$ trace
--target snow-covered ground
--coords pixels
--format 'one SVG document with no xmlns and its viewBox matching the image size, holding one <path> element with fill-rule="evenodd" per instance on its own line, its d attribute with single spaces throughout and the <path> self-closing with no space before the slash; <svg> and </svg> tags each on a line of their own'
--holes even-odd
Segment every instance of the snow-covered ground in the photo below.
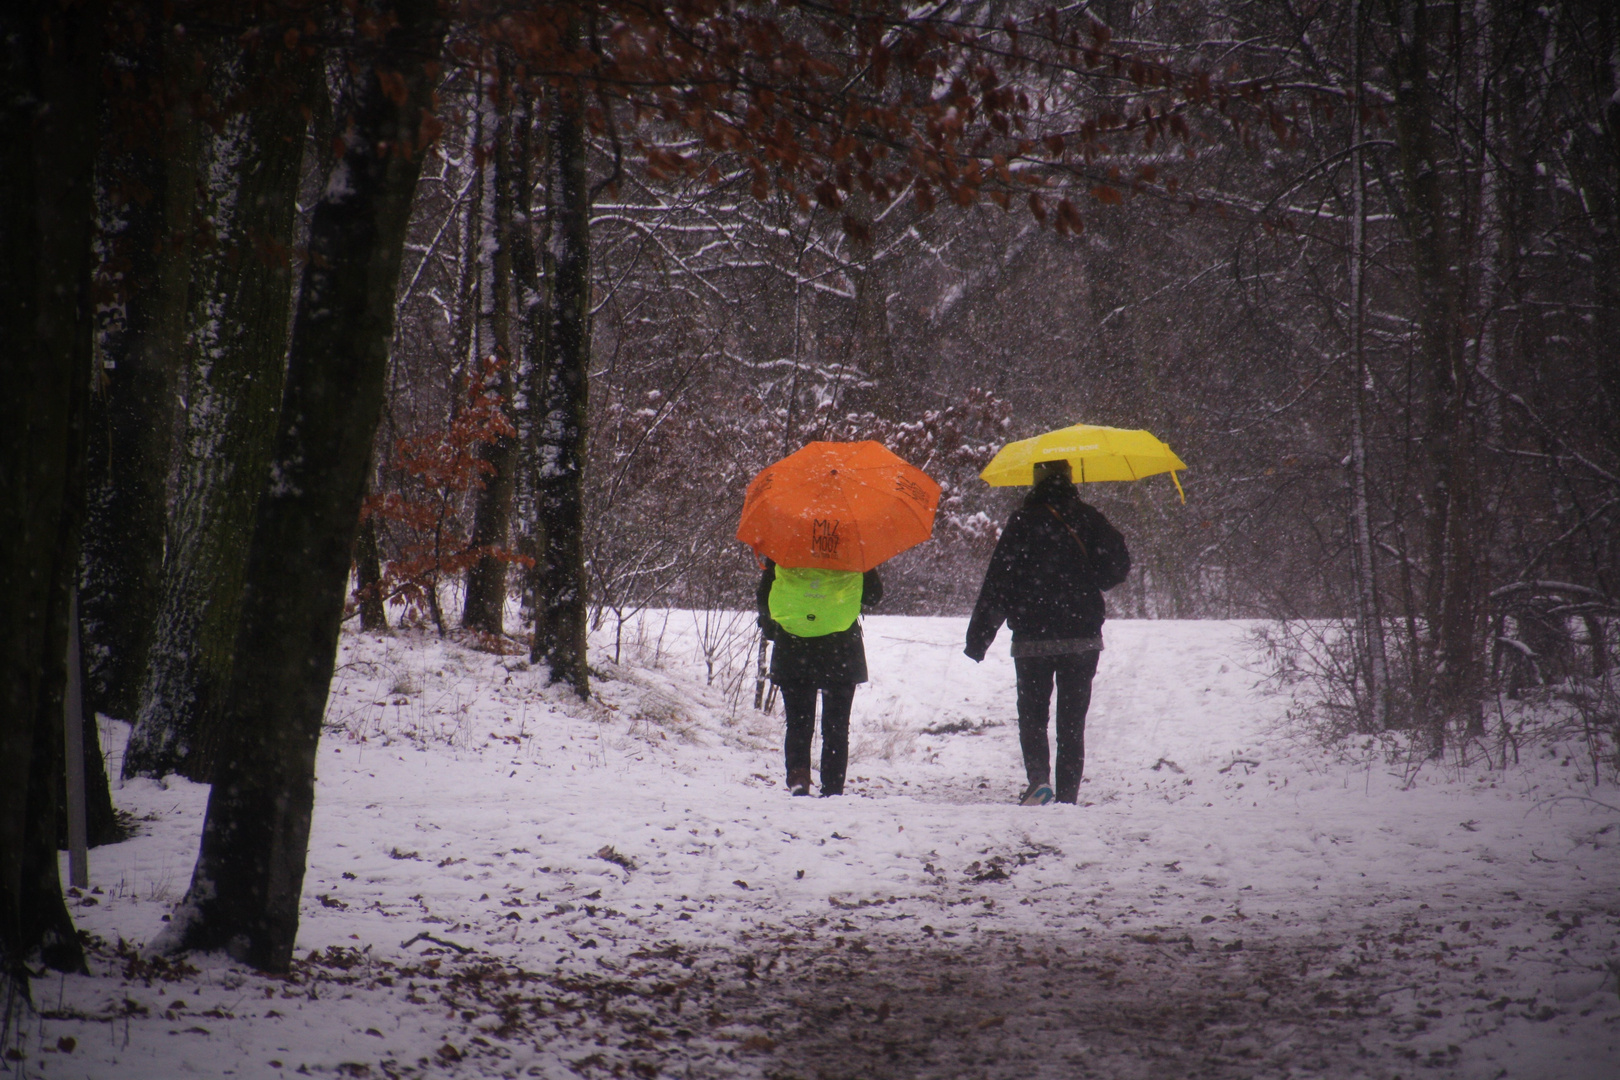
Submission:
<svg viewBox="0 0 1620 1080">
<path fill-rule="evenodd" d="M 173 964 L 139 955 L 189 881 L 206 790 L 184 782 L 125 784 L 114 797 L 141 820 L 138 837 L 91 853 L 92 890 L 69 905 L 96 944 L 90 977 L 41 977 L 22 1076 L 114 1078 L 338 1076 L 909 1078 L 1433 1077 L 1610 1078 L 1620 1075 L 1620 798 L 1573 749 L 1538 747 L 1507 767 L 1408 766 L 1317 749 L 1289 733 L 1285 702 L 1261 684 L 1242 623 L 1110 621 L 1088 729 L 1081 807 L 1011 805 L 1022 784 L 1005 636 L 980 666 L 960 655 L 964 620 L 879 617 L 866 622 L 873 681 L 857 692 L 848 798 L 791 799 L 781 785 L 780 718 L 751 710 L 752 681 L 727 696 L 725 664 L 708 686 L 693 615 L 675 611 L 630 628 L 620 666 L 605 636 L 590 704 L 544 688 L 526 664 L 414 633 L 345 637 L 323 742 L 297 968 L 289 978 L 266 978 L 214 956 Z"/>
</svg>

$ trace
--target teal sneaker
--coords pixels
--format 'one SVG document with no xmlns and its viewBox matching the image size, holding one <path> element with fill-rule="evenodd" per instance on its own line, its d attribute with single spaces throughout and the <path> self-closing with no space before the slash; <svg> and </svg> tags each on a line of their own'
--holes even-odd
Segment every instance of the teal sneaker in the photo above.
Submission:
<svg viewBox="0 0 1620 1080">
<path fill-rule="evenodd" d="M 1054 791 L 1047 784 L 1037 784 L 1030 787 L 1022 796 L 1019 802 L 1020 806 L 1041 806 L 1050 803 L 1054 798 Z"/>
</svg>

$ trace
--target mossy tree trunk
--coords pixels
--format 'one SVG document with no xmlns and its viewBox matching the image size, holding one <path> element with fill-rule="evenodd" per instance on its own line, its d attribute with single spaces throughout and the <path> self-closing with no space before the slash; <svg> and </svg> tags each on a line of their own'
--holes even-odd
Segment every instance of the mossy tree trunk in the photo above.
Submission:
<svg viewBox="0 0 1620 1080">
<path fill-rule="evenodd" d="M 92 847 L 123 840 L 112 797 L 95 714 L 130 720 L 136 717 L 159 606 L 178 372 L 182 356 L 194 223 L 198 122 L 191 109 L 201 85 L 197 52 L 189 38 L 159 26 L 154 10 L 130 6 L 111 46 L 121 67 L 133 76 L 134 94 L 102 103 L 96 183 L 100 308 L 90 397 L 85 472 L 85 512 L 80 555 L 80 607 L 86 713 L 84 733 L 88 840 Z"/>
<path fill-rule="evenodd" d="M 209 234 L 196 244 L 188 321 L 187 407 L 176 496 L 169 524 L 159 617 L 145 685 L 123 764 L 124 776 L 177 773 L 207 783 L 217 747 L 219 714 L 229 685 L 247 555 L 256 506 L 266 482 L 285 369 L 297 192 L 306 125 L 300 103 L 307 99 L 320 67 L 295 50 L 283 51 L 265 40 L 217 65 L 211 92 L 217 101 L 235 97 L 243 103 L 218 132 L 203 141 L 201 222 Z"/>
<path fill-rule="evenodd" d="M 119 66 L 133 77 L 134 93 L 103 103 L 97 180 L 99 271 L 104 299 L 98 329 L 86 461 L 86 517 L 83 535 L 80 605 L 85 660 L 87 712 L 134 720 L 159 604 L 177 377 L 182 351 L 196 177 L 197 122 L 191 114 L 192 96 L 199 88 L 197 54 L 186 36 L 164 32 L 150 9 L 127 9 L 138 25 L 126 27 L 113 44 Z"/>
<path fill-rule="evenodd" d="M 537 563 L 533 580 L 534 635 L 531 660 L 549 664 L 552 681 L 567 681 L 582 698 L 589 695 L 587 652 L 587 584 L 584 561 L 584 509 L 583 484 L 587 444 L 588 366 L 590 351 L 590 191 L 586 169 L 585 104 L 576 88 L 552 94 L 549 147 L 553 176 L 550 189 L 553 266 L 550 315 L 532 459 Z"/>
<path fill-rule="evenodd" d="M 433 0 L 403 0 L 391 8 L 395 20 L 381 41 L 357 40 L 348 57 L 355 87 L 352 115 L 343 126 L 344 149 L 311 219 L 308 260 L 303 270 L 292 334 L 284 399 L 277 427 L 271 483 L 257 509 L 221 753 L 216 767 L 191 886 L 159 948 L 226 949 L 236 958 L 268 972 L 286 971 L 292 958 L 313 806 L 316 753 L 335 657 L 360 509 L 382 404 L 397 289 L 413 194 L 428 142 L 434 79 L 429 75 L 445 32 Z"/>
</svg>

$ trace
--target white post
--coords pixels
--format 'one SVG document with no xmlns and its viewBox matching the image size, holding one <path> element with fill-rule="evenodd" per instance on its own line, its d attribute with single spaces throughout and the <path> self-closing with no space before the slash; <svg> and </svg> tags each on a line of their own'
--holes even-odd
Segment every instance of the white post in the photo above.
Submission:
<svg viewBox="0 0 1620 1080">
<path fill-rule="evenodd" d="M 88 871 L 86 790 L 84 759 L 84 723 L 78 602 L 76 586 L 71 593 L 64 723 L 65 728 L 64 751 L 66 767 L 66 803 L 70 885 L 84 889 L 89 886 Z"/>
</svg>

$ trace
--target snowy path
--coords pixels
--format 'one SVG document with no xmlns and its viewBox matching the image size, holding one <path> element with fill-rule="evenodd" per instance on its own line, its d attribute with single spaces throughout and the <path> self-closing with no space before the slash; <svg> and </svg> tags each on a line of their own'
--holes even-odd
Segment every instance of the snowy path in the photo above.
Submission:
<svg viewBox="0 0 1620 1080">
<path fill-rule="evenodd" d="M 42 978 L 35 990 L 48 1011 L 27 1066 L 41 1076 L 352 1075 L 805 1077 L 1611 1077 L 1620 1073 L 1620 870 L 1614 812 L 1556 796 L 1614 798 L 1561 753 L 1495 771 L 1353 766 L 1291 740 L 1280 726 L 1287 703 L 1257 691 L 1242 624 L 1110 622 L 1088 732 L 1082 807 L 1010 806 L 1022 782 L 1005 639 L 980 666 L 960 655 L 962 620 L 889 617 L 866 624 L 873 681 L 856 695 L 850 798 L 790 799 L 780 787 L 779 718 L 730 710 L 693 664 L 618 669 L 591 707 L 561 703 L 517 663 L 416 637 L 347 640 L 321 770 L 300 951 L 315 954 L 288 980 L 262 979 L 214 958 L 181 975 L 101 954 L 95 978 Z M 107 940 L 147 941 L 187 882 L 204 790 L 139 783 L 117 794 L 146 821 L 143 836 L 93 855 L 94 902 L 74 909 L 82 927 Z M 662 629 L 678 647 L 683 614 Z"/>
</svg>

